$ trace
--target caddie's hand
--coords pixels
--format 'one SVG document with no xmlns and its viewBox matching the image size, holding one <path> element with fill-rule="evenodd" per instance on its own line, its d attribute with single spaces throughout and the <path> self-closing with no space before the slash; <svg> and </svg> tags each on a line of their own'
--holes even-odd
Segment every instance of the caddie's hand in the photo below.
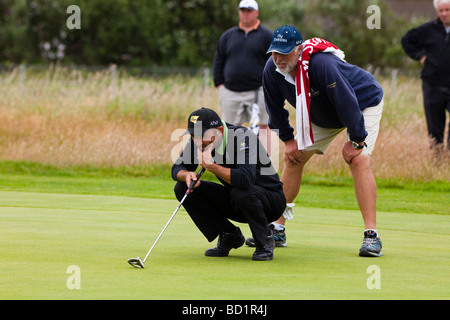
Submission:
<svg viewBox="0 0 450 320">
<path fill-rule="evenodd" d="M 342 155 L 346 163 L 350 165 L 353 159 L 354 158 L 362 153 L 362 149 L 354 149 L 352 146 L 352 141 L 348 141 L 344 144 L 343 148 Z"/>
<path fill-rule="evenodd" d="M 186 176 L 186 184 L 188 188 L 189 188 L 192 182 L 193 181 L 197 181 L 197 177 L 197 176 L 195 172 L 188 172 Z M 195 184 L 194 189 L 200 186 L 201 182 L 201 180 L 198 180 L 199 181 Z"/>
<path fill-rule="evenodd" d="M 301 162 L 301 153 L 298 149 L 297 141 L 294 139 L 290 140 L 285 142 L 285 153 L 284 157 L 285 161 L 289 161 L 290 162 L 294 165 L 300 164 Z"/>
</svg>

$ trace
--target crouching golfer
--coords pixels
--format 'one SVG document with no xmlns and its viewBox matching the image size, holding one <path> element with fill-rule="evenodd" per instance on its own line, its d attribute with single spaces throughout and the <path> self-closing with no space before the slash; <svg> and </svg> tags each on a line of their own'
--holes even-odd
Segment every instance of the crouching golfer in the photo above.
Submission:
<svg viewBox="0 0 450 320">
<path fill-rule="evenodd" d="M 195 171 L 199 165 L 216 175 L 221 184 L 208 181 L 198 181 L 193 192 L 185 200 L 184 207 L 196 225 L 210 243 L 219 236 L 216 248 L 206 250 L 205 256 L 220 257 L 228 256 L 231 249 L 236 249 L 244 245 L 245 239 L 240 229 L 234 225 L 230 220 L 244 223 L 248 223 L 255 241 L 256 250 L 253 255 L 253 260 L 263 261 L 272 260 L 274 244 L 273 230 L 269 226 L 269 222 L 276 220 L 281 216 L 286 206 L 286 201 L 283 191 L 282 185 L 266 151 L 256 136 L 249 130 L 243 127 L 231 125 L 222 121 L 216 112 L 210 109 L 203 108 L 193 112 L 188 119 L 188 131 L 191 137 L 180 156 L 172 167 L 172 177 L 177 183 L 174 188 L 177 199 L 181 200 L 191 182 L 196 179 Z"/>
</svg>

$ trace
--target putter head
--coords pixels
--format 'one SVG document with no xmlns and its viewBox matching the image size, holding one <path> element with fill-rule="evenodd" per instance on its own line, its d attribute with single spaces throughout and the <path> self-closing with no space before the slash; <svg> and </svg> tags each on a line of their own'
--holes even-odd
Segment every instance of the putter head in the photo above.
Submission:
<svg viewBox="0 0 450 320">
<path fill-rule="evenodd" d="M 139 257 L 135 258 L 131 258 L 126 261 L 132 266 L 136 268 L 143 268 L 145 267 L 144 262 L 140 259 L 142 258 Z"/>
</svg>

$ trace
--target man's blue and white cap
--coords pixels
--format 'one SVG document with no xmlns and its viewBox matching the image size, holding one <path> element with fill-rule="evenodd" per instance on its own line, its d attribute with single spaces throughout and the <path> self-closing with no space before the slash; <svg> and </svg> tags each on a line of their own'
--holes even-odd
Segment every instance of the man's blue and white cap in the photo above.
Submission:
<svg viewBox="0 0 450 320">
<path fill-rule="evenodd" d="M 250 10 L 254 10 L 258 11 L 258 3 L 254 0 L 242 0 L 239 5 L 239 9 L 245 8 Z"/>
<path fill-rule="evenodd" d="M 276 52 L 283 54 L 288 54 L 293 51 L 295 47 L 303 43 L 303 39 L 301 35 L 298 30 L 292 26 L 286 25 L 279 28 L 273 33 L 271 45 L 267 51 L 267 53 Z"/>
</svg>

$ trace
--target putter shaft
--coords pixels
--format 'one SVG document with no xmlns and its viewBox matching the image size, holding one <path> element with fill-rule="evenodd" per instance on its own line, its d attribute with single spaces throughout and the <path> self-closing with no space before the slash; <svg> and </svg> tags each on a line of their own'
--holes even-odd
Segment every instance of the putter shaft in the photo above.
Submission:
<svg viewBox="0 0 450 320">
<path fill-rule="evenodd" d="M 146 260 L 149 255 L 152 251 L 155 246 L 165 231 L 170 223 L 173 219 L 181 206 L 184 200 L 187 196 L 189 194 L 185 194 L 182 200 L 170 218 L 161 232 L 146 255 L 145 257 L 142 261 L 145 263 Z"/>
<path fill-rule="evenodd" d="M 173 219 L 178 211 L 182 205 L 187 196 L 192 192 L 196 184 L 202 175 L 205 171 L 206 170 L 202 167 L 200 171 L 198 172 L 196 181 L 192 181 L 188 189 L 180 202 L 172 215 L 155 241 L 150 249 L 142 261 L 143 265 L 159 240 L 167 228 L 170 223 Z"/>
</svg>

